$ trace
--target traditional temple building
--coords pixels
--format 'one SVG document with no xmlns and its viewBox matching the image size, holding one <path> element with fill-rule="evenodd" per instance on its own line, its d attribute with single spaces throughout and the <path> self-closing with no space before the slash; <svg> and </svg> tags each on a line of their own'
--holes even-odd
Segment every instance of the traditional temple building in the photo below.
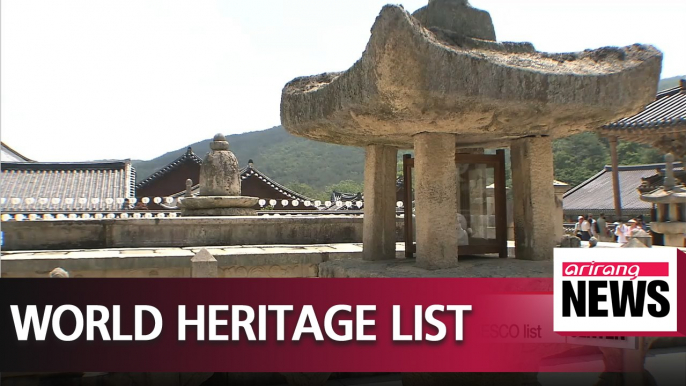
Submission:
<svg viewBox="0 0 686 386">
<path fill-rule="evenodd" d="M 624 189 L 635 190 L 636 185 L 624 187 L 619 176 L 620 167 L 618 167 L 617 142 L 621 140 L 649 144 L 666 154 L 671 153 L 679 160 L 686 162 L 686 79 L 681 79 L 679 86 L 659 92 L 654 101 L 646 106 L 644 110 L 634 115 L 626 117 L 601 127 L 597 131 L 600 136 L 608 138 L 611 147 L 612 167 L 616 171 L 613 175 L 614 211 L 622 217 L 622 209 L 626 206 L 622 201 L 624 197 Z M 634 200 L 631 205 L 639 205 Z M 632 193 L 631 197 L 632 201 L 634 197 Z"/>
<path fill-rule="evenodd" d="M 265 201 L 263 206 L 259 206 L 255 209 L 266 207 L 276 210 L 313 210 L 318 209 L 311 205 L 306 207 L 303 202 L 308 201 L 314 203 L 315 200 L 292 190 L 278 183 L 254 167 L 253 161 L 250 159 L 248 165 L 240 170 L 241 185 L 241 194 L 244 196 L 257 197 Z M 178 190 L 171 194 L 155 197 L 171 197 L 176 198 L 181 197 L 187 194 L 185 189 L 181 191 Z M 192 181 L 191 195 L 197 196 L 199 191 L 198 179 Z M 176 208 L 173 204 L 172 206 L 159 207 L 162 209 Z M 294 206 L 292 201 L 297 201 L 298 205 Z M 283 205 L 284 200 L 288 201 L 288 205 Z M 137 197 L 147 197 L 140 194 Z"/>
<path fill-rule="evenodd" d="M 156 171 L 136 185 L 136 197 L 140 198 L 147 197 L 166 197 L 171 196 L 185 189 L 186 180 L 190 179 L 196 183 L 198 182 L 200 173 L 200 166 L 203 160 L 193 152 L 189 145 L 185 153 L 164 167 Z M 163 209 L 153 203 L 148 203 L 149 209 Z"/>
<path fill-rule="evenodd" d="M 362 192 L 341 192 L 333 191 L 330 196 L 331 206 L 326 209 L 332 210 L 360 210 L 364 208 L 364 196 Z M 403 176 L 399 176 L 396 180 L 396 202 L 400 202 L 404 201 L 404 193 L 405 195 Z M 345 202 L 352 202 L 351 206 L 346 205 Z M 357 202 L 362 202 L 361 206 L 356 205 Z M 344 205 L 338 205 L 337 202 L 342 202 Z"/>
<path fill-rule="evenodd" d="M 146 197 L 150 198 L 159 197 L 182 197 L 185 193 L 187 179 L 192 181 L 192 194 L 197 196 L 200 170 L 202 159 L 193 152 L 192 148 L 188 147 L 186 152 L 166 166 L 158 170 L 136 185 L 136 197 L 140 199 Z M 301 204 L 295 207 L 290 204 L 284 207 L 281 200 L 314 201 L 314 200 L 285 187 L 270 178 L 256 168 L 250 159 L 248 165 L 241 170 L 241 185 L 242 195 L 261 198 L 267 201 L 266 206 L 270 206 L 276 209 L 286 209 L 290 210 L 315 209 L 311 207 L 306 208 Z M 151 201 L 147 205 L 149 209 L 168 209 L 171 207 L 157 205 Z M 276 205 L 270 205 L 269 200 L 277 200 Z"/>
<path fill-rule="evenodd" d="M 567 192 L 563 198 L 563 209 L 566 222 L 575 222 L 578 216 L 592 214 L 596 216 L 603 212 L 613 221 L 620 218 L 624 220 L 641 215 L 647 218 L 651 217 L 652 205 L 640 199 L 640 193 L 652 191 L 661 185 L 664 177 L 665 163 L 651 164 L 624 166 L 617 167 L 617 174 L 619 181 L 621 202 L 622 204 L 620 217 L 616 214 L 613 190 L 613 167 L 609 165 L 592 177 Z M 686 173 L 681 163 L 677 163 L 675 167 L 677 177 L 686 178 Z"/>
<path fill-rule="evenodd" d="M 0 184 L 0 208 L 3 213 L 11 214 L 16 213 L 46 212 L 53 213 L 81 211 L 108 211 L 121 209 L 126 199 L 134 197 L 135 171 L 129 159 L 122 161 L 66 163 L 29 162 L 2 162 L 2 184 Z"/>
</svg>

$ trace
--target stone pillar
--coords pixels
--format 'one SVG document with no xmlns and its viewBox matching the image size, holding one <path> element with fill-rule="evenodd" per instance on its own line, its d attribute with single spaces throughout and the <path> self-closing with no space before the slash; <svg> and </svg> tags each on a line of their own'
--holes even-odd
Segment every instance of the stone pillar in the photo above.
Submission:
<svg viewBox="0 0 686 386">
<path fill-rule="evenodd" d="M 455 134 L 435 133 L 421 133 L 414 136 L 415 164 L 415 191 L 417 258 L 417 265 L 422 268 L 433 269 L 456 267 L 458 261 L 457 222 L 455 145 Z"/>
<path fill-rule="evenodd" d="M 619 174 L 618 155 L 617 149 L 618 141 L 617 137 L 610 137 L 609 141 L 611 153 L 612 173 L 613 189 L 614 206 L 615 212 L 614 221 L 621 221 L 622 217 L 621 190 L 620 192 Z"/>
<path fill-rule="evenodd" d="M 218 266 L 217 261 L 207 250 L 203 248 L 191 259 L 191 278 L 214 278 L 218 277 Z"/>
<path fill-rule="evenodd" d="M 515 234 L 515 255 L 517 259 L 538 260 L 551 260 L 553 256 L 553 251 L 556 244 L 553 219 L 551 213 L 555 213 L 555 203 L 552 140 L 548 137 L 531 137 L 514 140 L 511 145 L 513 201 L 513 211 Z"/>
<path fill-rule="evenodd" d="M 366 149 L 364 179 L 364 207 L 363 230 L 363 260 L 389 260 L 395 258 L 396 229 L 396 183 L 397 161 L 397 148 L 383 145 L 368 145 Z"/>
<path fill-rule="evenodd" d="M 684 233 L 670 234 L 665 234 L 667 233 L 663 234 L 663 244 L 666 246 L 680 247 L 684 247 L 685 245 L 685 240 Z M 683 229 L 686 229 L 686 227 L 683 227 Z"/>
</svg>

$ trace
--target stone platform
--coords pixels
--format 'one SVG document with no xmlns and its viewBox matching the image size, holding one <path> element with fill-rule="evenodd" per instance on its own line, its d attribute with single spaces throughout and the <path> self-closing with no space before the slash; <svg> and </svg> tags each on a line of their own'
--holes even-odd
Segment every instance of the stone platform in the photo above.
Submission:
<svg viewBox="0 0 686 386">
<path fill-rule="evenodd" d="M 404 243 L 396 243 L 396 259 L 365 262 L 361 243 L 339 243 L 296 245 L 263 245 L 209 246 L 205 247 L 218 261 L 219 277 L 334 277 L 338 278 L 349 277 L 553 277 L 553 261 L 536 261 L 514 258 L 514 241 L 508 243 L 509 259 L 500 259 L 496 255 L 474 256 L 460 256 L 457 267 L 439 270 L 428 270 L 417 267 L 415 259 L 404 259 Z M 72 277 L 111 278 L 146 277 L 190 277 L 190 259 L 204 247 L 167 247 L 163 248 L 130 248 L 53 250 L 2 252 L 2 277 L 45 278 L 53 268 L 60 267 L 70 272 Z M 597 248 L 615 248 L 621 245 L 614 243 L 599 243 Z M 582 249 L 588 246 L 588 242 L 582 242 Z"/>
<path fill-rule="evenodd" d="M 415 259 L 402 259 L 378 261 L 363 261 L 350 259 L 324 262 L 319 265 L 319 277 L 334 278 L 368 278 L 372 277 L 399 278 L 434 277 L 434 278 L 485 277 L 499 278 L 508 277 L 553 277 L 553 261 L 542 261 L 520 260 L 512 258 L 502 259 L 489 256 L 460 256 L 457 267 L 437 270 L 428 270 L 418 267 Z"/>
<path fill-rule="evenodd" d="M 109 278 L 150 277 L 190 277 L 190 259 L 204 247 L 170 247 L 166 248 L 127 248 L 105 249 L 57 250 L 2 252 L 2 277 L 20 277 L 41 278 L 48 277 L 48 273 L 57 266 L 69 271 L 72 277 Z M 210 246 L 204 248 L 214 256 L 218 263 L 219 277 L 318 277 L 319 263 L 342 259 L 362 259 L 362 243 L 345 243 L 343 244 Z M 398 252 L 398 256 L 402 256 L 405 251 L 401 248 Z"/>
</svg>

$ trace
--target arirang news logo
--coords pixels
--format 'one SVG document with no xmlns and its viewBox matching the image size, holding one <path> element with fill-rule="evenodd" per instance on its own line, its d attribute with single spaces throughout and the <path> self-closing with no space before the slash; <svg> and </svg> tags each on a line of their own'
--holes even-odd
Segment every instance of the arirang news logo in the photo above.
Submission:
<svg viewBox="0 0 686 386">
<path fill-rule="evenodd" d="M 596 249 L 556 249 L 554 259 L 554 331 L 566 335 L 582 333 L 600 336 L 636 336 L 641 335 L 664 336 L 686 336 L 686 281 L 679 287 L 678 278 L 686 280 L 686 255 L 675 248 L 643 248 L 637 249 L 615 248 L 600 248 Z"/>
</svg>

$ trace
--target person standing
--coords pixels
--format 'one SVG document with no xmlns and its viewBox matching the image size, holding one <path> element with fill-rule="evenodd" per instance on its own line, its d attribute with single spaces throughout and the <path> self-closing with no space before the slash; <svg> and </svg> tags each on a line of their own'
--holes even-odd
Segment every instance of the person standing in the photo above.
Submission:
<svg viewBox="0 0 686 386">
<path fill-rule="evenodd" d="M 647 225 L 644 221 L 644 219 L 643 215 L 640 215 L 636 217 L 637 227 L 642 229 L 645 231 L 647 231 Z"/>
<path fill-rule="evenodd" d="M 583 216 L 579 216 L 578 219 L 577 223 L 575 223 L 574 230 L 574 235 L 579 238 L 581 238 L 581 224 L 582 224 L 584 219 Z"/>
<path fill-rule="evenodd" d="M 607 221 L 605 217 L 604 213 L 601 213 L 599 217 L 596 221 L 598 232 L 599 241 L 604 242 L 610 241 L 609 234 L 607 227 Z"/>
<path fill-rule="evenodd" d="M 575 226 L 575 234 L 583 241 L 589 241 L 591 237 L 591 227 L 588 221 L 583 216 L 579 216 L 577 224 Z"/>
<path fill-rule="evenodd" d="M 615 230 L 615 234 L 617 237 L 617 242 L 621 244 L 626 244 L 628 241 L 628 237 L 630 233 L 629 227 L 626 224 L 622 223 L 621 224 L 617 223 Z"/>
<path fill-rule="evenodd" d="M 598 237 L 599 231 L 597 223 L 593 217 L 593 215 L 589 213 L 587 217 L 590 227 L 590 233 L 591 237 L 599 238 Z"/>
</svg>

